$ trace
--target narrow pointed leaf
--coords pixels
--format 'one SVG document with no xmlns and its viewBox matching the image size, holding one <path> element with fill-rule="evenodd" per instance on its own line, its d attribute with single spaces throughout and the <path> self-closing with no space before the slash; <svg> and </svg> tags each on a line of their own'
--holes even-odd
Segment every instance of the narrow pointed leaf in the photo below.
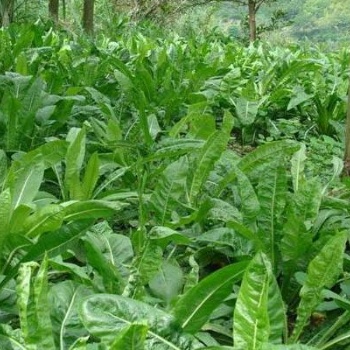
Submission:
<svg viewBox="0 0 350 350">
<path fill-rule="evenodd" d="M 241 262 L 227 266 L 213 273 L 201 281 L 195 286 L 186 292 L 177 302 L 172 312 L 180 325 L 186 331 L 190 333 L 195 333 L 200 330 L 202 326 L 206 323 L 212 313 L 232 291 L 233 284 L 240 280 L 248 263 L 246 262 Z"/>
<path fill-rule="evenodd" d="M 124 349 L 133 350 L 145 350 L 145 342 L 148 330 L 147 325 L 139 324 L 132 324 L 125 329 L 121 331 L 113 342 L 110 347 L 110 350 L 126 350 Z"/>
<path fill-rule="evenodd" d="M 48 302 L 47 260 L 46 258 L 45 258 L 35 277 L 32 278 L 33 270 L 37 267 L 32 263 L 25 263 L 20 269 L 19 274 L 17 291 L 20 321 L 25 341 L 29 349 L 35 350 L 39 348 L 50 350 L 55 350 L 56 348 L 54 342 L 50 317 L 49 312 L 50 308 Z"/>
<path fill-rule="evenodd" d="M 301 299 L 297 311 L 297 317 L 296 324 L 289 342 L 296 342 L 302 333 L 304 327 L 307 323 L 309 318 L 322 299 L 322 291 L 324 287 L 331 288 L 342 271 L 344 250 L 347 239 L 347 233 L 343 232 L 336 235 L 330 239 L 315 258 L 310 263 L 308 267 L 306 280 L 300 292 Z"/>
<path fill-rule="evenodd" d="M 241 209 L 243 216 L 243 221 L 247 223 L 251 223 L 256 217 L 259 212 L 260 208 L 260 204 L 256 193 L 248 177 L 236 166 L 236 173 L 238 186 L 238 190 L 241 200 Z"/>
<path fill-rule="evenodd" d="M 111 202 L 99 200 L 88 200 L 86 201 L 73 201 L 62 203 L 62 206 L 64 206 L 65 217 L 64 218 L 65 221 L 71 221 L 95 218 L 96 219 L 100 218 L 104 218 L 112 216 L 116 211 L 120 210 L 126 206 L 126 204 L 119 202 Z"/>
<path fill-rule="evenodd" d="M 238 168 L 250 178 L 256 180 L 260 178 L 262 171 L 270 159 L 275 159 L 276 155 L 283 156 L 291 155 L 297 151 L 300 147 L 297 143 L 290 140 L 283 140 L 267 143 L 260 146 L 256 149 L 242 158 L 237 164 Z M 235 169 L 231 170 L 233 171 L 228 172 L 225 176 L 219 183 L 217 187 L 216 194 L 219 195 L 226 187 L 229 184 L 235 180 L 237 176 Z"/>
<path fill-rule="evenodd" d="M 85 233 L 88 228 L 92 225 L 93 221 L 88 219 L 69 223 L 58 230 L 42 235 L 36 244 L 27 248 L 27 252 L 18 264 L 6 270 L 6 278 L 0 282 L 0 289 L 12 278 L 17 274 L 20 264 L 26 262 L 35 261 L 43 258 L 46 252 L 49 257 L 53 257 L 60 254 L 69 249 L 72 244 Z"/>
<path fill-rule="evenodd" d="M 270 335 L 270 324 L 268 310 L 269 280 L 272 269 L 271 264 L 265 255 L 258 253 L 248 266 L 244 275 L 237 300 L 234 315 L 234 321 L 233 326 L 234 332 L 233 336 L 235 349 L 252 349 L 250 350 L 261 349 L 263 343 L 268 342 Z"/>
<path fill-rule="evenodd" d="M 72 132 L 76 130 L 71 130 L 69 137 L 74 137 L 69 146 L 67 152 L 65 161 L 66 163 L 65 179 L 64 180 L 66 188 L 70 195 L 70 199 L 81 199 L 82 194 L 81 193 L 80 172 L 82 167 L 85 154 L 85 145 L 86 133 L 84 127 L 83 129 L 77 130 L 75 136 Z"/>
<path fill-rule="evenodd" d="M 295 153 L 291 159 L 291 172 L 294 192 L 297 192 L 299 188 L 300 184 L 304 179 L 304 171 L 306 158 L 306 146 L 302 143 L 300 150 L 299 150 Z"/>
<path fill-rule="evenodd" d="M 92 198 L 92 195 L 99 177 L 99 161 L 98 154 L 95 152 L 91 157 L 88 162 L 84 175 L 83 179 L 82 184 L 83 199 L 87 200 Z"/>
<path fill-rule="evenodd" d="M 267 176 L 261 177 L 258 187 L 258 197 L 261 209 L 257 221 L 260 239 L 264 242 L 264 251 L 270 258 L 273 268 L 275 269 L 276 261 L 275 252 L 277 243 L 280 237 L 278 236 L 279 228 L 281 225 L 280 219 L 284 210 L 288 192 L 287 178 L 283 160 L 279 159 L 277 164 L 274 160 L 266 169 Z"/>
<path fill-rule="evenodd" d="M 225 150 L 230 137 L 230 133 L 233 126 L 233 119 L 231 115 L 227 112 L 224 117 L 223 128 L 221 131 L 217 131 L 212 134 L 208 139 L 201 150 L 197 159 L 196 163 L 196 167 L 194 171 L 193 175 L 190 179 L 189 192 L 190 201 L 194 201 L 200 192 L 211 171 L 212 171 L 215 163 L 220 157 Z"/>
<path fill-rule="evenodd" d="M 26 236 L 31 238 L 36 237 L 42 234 L 42 233 L 56 230 L 60 228 L 62 224 L 64 217 L 64 211 L 62 206 L 56 205 L 48 205 L 38 210 L 33 214 L 26 219 L 23 223 L 23 231 L 25 232 Z"/>
<path fill-rule="evenodd" d="M 13 209 L 17 208 L 20 204 L 30 204 L 33 200 L 37 193 L 40 187 L 44 172 L 44 166 L 40 163 L 38 164 L 33 164 L 32 166 L 23 168 L 15 175 L 13 184 L 10 188 L 12 197 L 13 205 Z"/>
<path fill-rule="evenodd" d="M 7 237 L 10 233 L 9 224 L 12 212 L 11 207 L 12 202 L 10 190 L 8 189 L 0 193 L 0 224 L 1 222 L 0 229 L 0 252 L 4 251 L 2 250 L 3 246 L 6 241 Z"/>
</svg>

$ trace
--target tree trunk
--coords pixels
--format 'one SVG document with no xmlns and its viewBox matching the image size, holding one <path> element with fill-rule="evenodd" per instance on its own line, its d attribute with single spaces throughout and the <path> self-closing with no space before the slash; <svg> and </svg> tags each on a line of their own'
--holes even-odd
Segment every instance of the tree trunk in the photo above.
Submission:
<svg viewBox="0 0 350 350">
<path fill-rule="evenodd" d="M 62 0 L 62 10 L 63 20 L 66 21 L 66 0 Z"/>
<path fill-rule="evenodd" d="M 255 0 L 250 0 L 248 1 L 249 17 L 249 34 L 250 42 L 254 42 L 255 41 L 257 37 L 256 18 L 256 13 L 257 9 L 256 8 L 256 4 Z"/>
<path fill-rule="evenodd" d="M 350 76 L 349 79 L 348 95 L 347 112 L 346 124 L 345 129 L 346 127 L 345 134 L 345 148 L 344 161 L 344 165 L 343 176 L 345 176 L 349 177 L 350 175 Z"/>
<path fill-rule="evenodd" d="M 1 15 L 0 22 L 1 20 L 0 26 L 5 27 L 6 27 L 12 22 L 13 16 L 13 0 L 3 0 L 1 5 L 0 7 L 1 11 Z"/>
<path fill-rule="evenodd" d="M 84 0 L 83 12 L 83 16 L 82 21 L 83 27 L 86 33 L 90 35 L 93 35 L 94 29 L 94 0 Z"/>
<path fill-rule="evenodd" d="M 59 14 L 59 0 L 49 0 L 49 15 L 50 17 L 54 22 L 58 22 Z"/>
</svg>

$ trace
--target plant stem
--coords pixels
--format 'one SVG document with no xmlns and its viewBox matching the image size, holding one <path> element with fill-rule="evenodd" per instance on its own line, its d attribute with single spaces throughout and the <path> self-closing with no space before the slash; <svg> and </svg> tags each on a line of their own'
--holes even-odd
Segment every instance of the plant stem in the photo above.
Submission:
<svg viewBox="0 0 350 350">
<path fill-rule="evenodd" d="M 313 345 L 320 346 L 330 339 L 334 334 L 337 330 L 346 324 L 350 321 L 350 311 L 345 311 L 342 315 L 338 317 L 337 321 L 326 331 L 323 334 L 317 341 L 317 342 Z M 315 339 L 317 338 L 318 334 L 316 334 L 308 343 L 308 344 L 312 344 Z"/>
</svg>

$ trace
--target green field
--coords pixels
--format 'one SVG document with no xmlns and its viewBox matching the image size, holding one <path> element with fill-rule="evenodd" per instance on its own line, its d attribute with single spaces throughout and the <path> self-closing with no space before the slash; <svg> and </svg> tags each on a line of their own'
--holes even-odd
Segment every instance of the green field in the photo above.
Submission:
<svg viewBox="0 0 350 350">
<path fill-rule="evenodd" d="M 95 3 L 95 34 L 86 35 L 79 24 L 81 5 L 69 2 L 65 21 L 54 23 L 35 2 L 18 8 L 12 24 L 0 28 L 0 350 L 205 350 L 277 350 L 350 350 L 350 257 L 349 253 L 350 205 L 350 180 L 343 168 L 346 136 L 347 95 L 350 69 L 350 49 L 343 43 L 349 37 L 328 29 L 301 41 L 296 30 L 307 12 L 325 23 L 311 8 L 326 2 L 292 0 L 260 8 L 257 19 L 259 23 L 270 19 L 274 9 L 282 8 L 294 23 L 282 28 L 261 32 L 260 39 L 248 45 L 243 26 L 232 30 L 244 8 L 225 3 L 212 9 L 198 8 L 186 14 L 169 7 L 151 18 L 107 11 L 107 2 Z M 288 34 L 285 40 L 275 39 L 278 30 Z M 168 12 L 167 22 L 156 17 Z M 339 37 L 337 42 L 326 42 L 333 35 Z M 340 12 L 350 11 L 346 3 Z M 231 16 L 230 5 L 238 13 Z M 300 10 L 292 16 L 292 8 Z"/>
</svg>

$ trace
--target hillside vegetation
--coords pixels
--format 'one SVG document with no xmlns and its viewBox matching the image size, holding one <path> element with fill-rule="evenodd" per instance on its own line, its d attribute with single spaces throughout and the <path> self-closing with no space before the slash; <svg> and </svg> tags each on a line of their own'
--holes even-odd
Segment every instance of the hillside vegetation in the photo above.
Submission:
<svg viewBox="0 0 350 350">
<path fill-rule="evenodd" d="M 313 43 L 322 42 L 340 42 L 346 45 L 350 40 L 350 1 L 335 0 L 331 1 L 325 0 L 280 0 L 267 5 L 263 5 L 260 9 L 257 16 L 258 25 L 274 29 L 272 33 L 265 32 L 264 37 L 271 37 L 275 40 L 285 41 L 292 40 L 308 40 Z M 234 3 L 226 2 L 221 5 L 218 12 L 219 18 L 225 21 L 225 27 L 237 34 L 242 36 L 242 23 L 247 13 L 246 7 L 239 7 Z M 281 17 L 276 17 L 277 21 L 271 26 L 275 11 L 283 11 L 284 15 Z"/>
<path fill-rule="evenodd" d="M 80 28 L 80 3 L 72 2 L 65 22 L 42 16 L 33 21 L 17 20 L 0 30 L 0 350 L 350 350 L 350 179 L 343 170 L 350 55 L 349 48 L 326 49 L 303 42 L 280 45 L 262 39 L 247 45 L 246 36 L 238 39 L 210 25 L 217 15 L 208 9 L 193 10 L 191 22 L 185 17 L 163 21 L 158 18 L 129 18 L 123 14 L 109 14 L 98 2 L 94 25 L 84 22 Z M 267 8 L 260 13 L 269 17 Z"/>
</svg>

